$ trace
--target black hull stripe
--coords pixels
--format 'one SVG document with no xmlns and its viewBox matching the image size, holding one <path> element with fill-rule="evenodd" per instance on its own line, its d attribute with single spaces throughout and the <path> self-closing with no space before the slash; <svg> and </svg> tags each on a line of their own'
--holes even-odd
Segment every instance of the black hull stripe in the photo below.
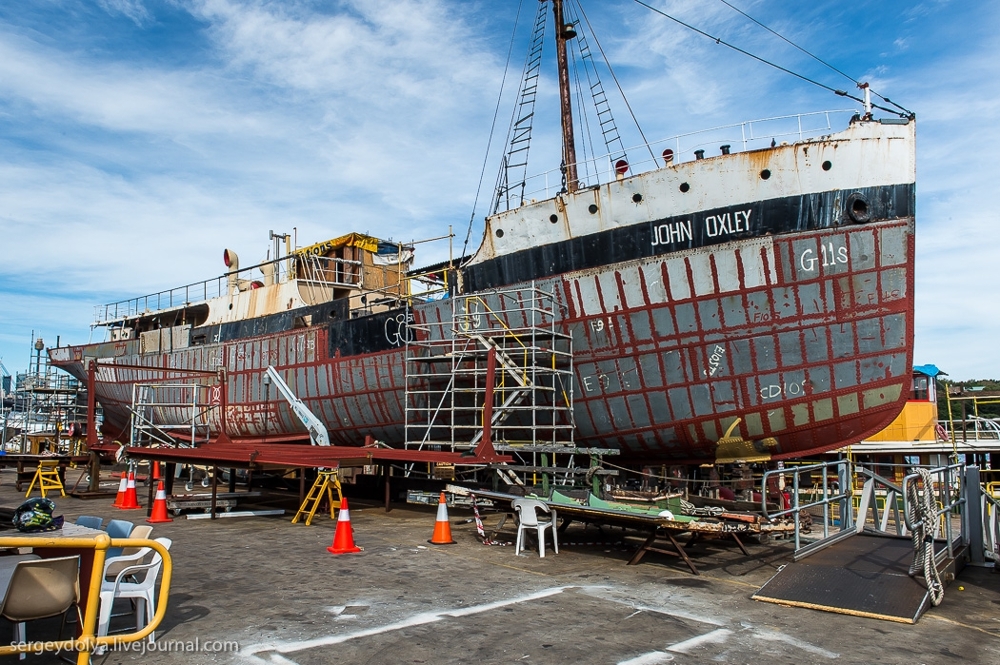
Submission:
<svg viewBox="0 0 1000 665">
<path fill-rule="evenodd" d="M 734 240 L 831 228 L 854 223 L 845 208 L 849 195 L 859 194 L 867 201 L 870 222 L 913 216 L 915 205 L 913 183 L 800 195 L 736 205 L 637 224 L 536 247 L 492 259 L 463 269 L 464 291 L 474 292 L 561 274 L 701 247 L 716 245 Z M 718 223 L 718 217 L 729 214 L 724 223 Z M 744 211 L 749 211 L 749 222 L 745 218 Z"/>
</svg>

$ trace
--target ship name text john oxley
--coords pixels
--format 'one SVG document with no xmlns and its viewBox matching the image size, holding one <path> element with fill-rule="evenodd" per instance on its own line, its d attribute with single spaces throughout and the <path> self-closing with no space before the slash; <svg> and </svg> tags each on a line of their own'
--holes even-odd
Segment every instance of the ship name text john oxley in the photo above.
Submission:
<svg viewBox="0 0 1000 665">
<path fill-rule="evenodd" d="M 750 223 L 751 209 L 747 209 L 707 216 L 704 221 L 706 237 L 711 238 L 745 232 L 750 230 Z M 668 245 L 678 242 L 689 241 L 693 239 L 691 220 L 659 224 L 652 227 L 652 236 L 651 243 L 653 247 L 661 245 Z"/>
</svg>

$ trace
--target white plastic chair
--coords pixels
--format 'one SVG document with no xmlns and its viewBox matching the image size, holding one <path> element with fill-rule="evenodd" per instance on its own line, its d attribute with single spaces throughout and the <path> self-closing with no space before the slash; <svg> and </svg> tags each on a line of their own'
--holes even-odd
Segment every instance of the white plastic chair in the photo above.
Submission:
<svg viewBox="0 0 1000 665">
<path fill-rule="evenodd" d="M 129 566 L 119 571 L 113 581 L 103 580 L 100 596 L 100 609 L 97 636 L 106 636 L 108 632 L 113 604 L 116 599 L 123 598 L 135 599 L 136 603 L 135 613 L 137 630 L 152 621 L 155 611 L 155 584 L 162 565 L 162 556 L 150 548 L 142 548 L 140 559 L 153 551 L 152 560 L 148 563 Z M 169 538 L 159 538 L 154 540 L 169 550 L 172 542 Z M 149 636 L 150 643 L 154 643 L 154 635 L 152 632 Z M 130 577 L 139 581 L 127 581 Z"/>
<path fill-rule="evenodd" d="M 144 558 L 149 552 L 150 548 L 130 547 L 124 547 L 120 554 L 106 557 L 104 577 L 113 581 L 120 571 L 129 566 L 141 564 Z M 140 525 L 133 528 L 127 538 L 132 539 L 148 539 L 154 527 L 147 525 Z"/>
<path fill-rule="evenodd" d="M 537 529 L 538 545 L 539 556 L 543 558 L 545 554 L 545 530 L 551 528 L 552 532 L 553 548 L 558 555 L 558 543 L 556 525 L 556 511 L 543 502 L 532 499 L 515 499 L 512 503 L 513 508 L 518 512 L 519 520 L 515 550 L 515 556 L 520 554 L 524 541 L 524 530 L 533 528 Z M 551 515 L 548 520 L 539 520 L 538 510 Z"/>
</svg>

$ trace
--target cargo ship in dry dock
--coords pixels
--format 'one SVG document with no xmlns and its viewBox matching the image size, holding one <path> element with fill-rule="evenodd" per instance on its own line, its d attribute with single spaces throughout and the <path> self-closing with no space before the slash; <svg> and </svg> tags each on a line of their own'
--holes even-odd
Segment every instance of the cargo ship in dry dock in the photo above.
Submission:
<svg viewBox="0 0 1000 665">
<path fill-rule="evenodd" d="M 911 378 L 914 296 L 915 122 L 910 115 L 875 119 L 869 101 L 838 130 L 740 146 L 690 150 L 678 140 L 657 147 L 648 171 L 609 141 L 606 178 L 576 160 L 565 50 L 581 23 L 568 21 L 558 0 L 554 5 L 563 118 L 563 150 L 558 192 L 531 195 L 530 179 L 516 177 L 533 107 L 531 68 L 527 65 L 518 112 L 482 243 L 471 255 L 422 270 L 414 269 L 413 246 L 353 233 L 303 248 L 290 247 L 262 265 L 241 269 L 233 252 L 225 251 L 227 273 L 220 278 L 102 307 L 95 325 L 108 330 L 108 341 L 50 349 L 51 362 L 84 381 L 93 360 L 93 391 L 104 410 L 104 437 L 137 444 L 136 422 L 156 441 L 195 445 L 223 437 L 237 444 L 309 442 L 307 430 L 265 376 L 272 365 L 299 399 L 327 425 L 332 444 L 353 446 L 370 436 L 392 447 L 459 451 L 477 445 L 485 425 L 496 442 L 513 447 L 530 442 L 619 449 L 624 462 L 699 462 L 780 459 L 826 450 L 861 440 L 891 422 L 907 398 Z M 545 23 L 546 2 L 540 2 L 537 22 Z"/>
</svg>

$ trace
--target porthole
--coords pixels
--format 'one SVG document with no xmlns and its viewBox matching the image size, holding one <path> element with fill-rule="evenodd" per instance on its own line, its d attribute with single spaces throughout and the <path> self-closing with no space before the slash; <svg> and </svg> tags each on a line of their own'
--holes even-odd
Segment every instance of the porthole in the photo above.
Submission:
<svg viewBox="0 0 1000 665">
<path fill-rule="evenodd" d="M 822 168 L 824 171 L 828 171 L 832 168 L 832 164 L 831 162 L 827 160 L 822 163 Z"/>
<path fill-rule="evenodd" d="M 231 302 L 228 306 L 228 309 L 231 310 L 233 309 L 233 305 Z"/>
<path fill-rule="evenodd" d="M 632 196 L 632 201 L 635 203 L 640 203 L 643 199 L 642 195 L 639 193 L 634 193 Z"/>
<path fill-rule="evenodd" d="M 553 214 L 549 216 L 549 221 L 554 224 L 558 222 L 559 218 L 557 214 Z"/>
<path fill-rule="evenodd" d="M 760 177 L 762 180 L 766 180 L 770 178 L 771 177 L 771 173 L 769 169 L 763 169 L 760 173 Z"/>
<path fill-rule="evenodd" d="M 679 186 L 679 190 L 684 193 L 688 192 L 690 190 L 690 186 L 686 181 Z"/>
<path fill-rule="evenodd" d="M 498 238 L 502 238 L 504 235 L 504 231 L 501 229 L 497 229 L 495 233 Z"/>
<path fill-rule="evenodd" d="M 598 206 L 595 204 L 591 204 L 588 208 L 589 212 L 592 214 L 596 214 L 598 211 Z"/>
</svg>

